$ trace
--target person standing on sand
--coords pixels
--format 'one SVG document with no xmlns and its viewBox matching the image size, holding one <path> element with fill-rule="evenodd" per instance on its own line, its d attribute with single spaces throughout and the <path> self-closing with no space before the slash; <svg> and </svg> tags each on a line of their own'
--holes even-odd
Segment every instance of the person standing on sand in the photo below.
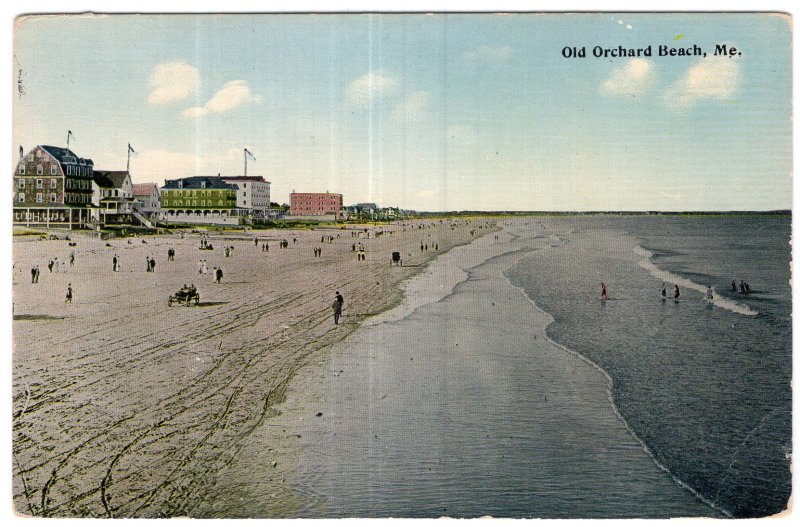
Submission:
<svg viewBox="0 0 800 527">
<path fill-rule="evenodd" d="M 343 296 L 337 290 L 335 299 L 332 305 L 334 321 L 335 324 L 338 325 L 341 315 L 343 307 L 343 301 L 344 303 Z"/>
<path fill-rule="evenodd" d="M 67 303 L 72 304 L 73 296 L 73 291 L 71 287 L 71 282 L 68 286 L 65 303 Z"/>
<path fill-rule="evenodd" d="M 36 267 L 32 267 L 34 268 L 31 268 L 31 283 L 36 283 Z"/>
<path fill-rule="evenodd" d="M 678 285 L 676 283 L 674 290 L 674 299 L 677 301 L 679 299 L 680 295 L 680 290 Z"/>
<path fill-rule="evenodd" d="M 608 300 L 608 294 L 607 287 L 605 283 L 601 283 L 601 300 L 605 301 Z"/>
<path fill-rule="evenodd" d="M 74 251 L 72 252 L 71 252 L 69 257 L 70 267 L 74 266 L 75 255 Z"/>
<path fill-rule="evenodd" d="M 708 287 L 707 285 L 706 295 L 706 299 L 710 301 L 714 298 L 712 289 L 710 285 Z"/>
<path fill-rule="evenodd" d="M 215 282 L 220 284 L 223 277 L 223 273 L 221 268 L 216 268 L 215 275 Z"/>
<path fill-rule="evenodd" d="M 118 259 L 117 255 L 114 255 L 112 261 L 112 269 L 115 273 L 118 269 Z"/>
</svg>

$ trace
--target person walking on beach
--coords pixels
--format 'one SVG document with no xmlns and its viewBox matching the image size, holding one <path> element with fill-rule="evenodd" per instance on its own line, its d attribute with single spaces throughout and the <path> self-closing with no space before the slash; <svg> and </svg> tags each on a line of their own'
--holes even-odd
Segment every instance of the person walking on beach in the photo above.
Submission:
<svg viewBox="0 0 800 527">
<path fill-rule="evenodd" d="M 215 282 L 220 284 L 223 277 L 223 273 L 221 268 L 216 268 L 215 275 Z"/>
<path fill-rule="evenodd" d="M 36 283 L 36 271 L 37 271 L 36 267 L 32 267 L 34 268 L 31 268 L 31 283 Z"/>
<path fill-rule="evenodd" d="M 332 305 L 334 321 L 335 324 L 338 325 L 341 315 L 343 307 L 343 301 L 344 303 L 343 296 L 337 290 L 335 299 Z"/>
<path fill-rule="evenodd" d="M 112 263 L 112 269 L 114 272 L 118 271 L 118 258 L 116 254 L 113 256 Z"/>
<path fill-rule="evenodd" d="M 75 251 L 71 252 L 69 257 L 70 267 L 72 267 L 74 266 L 75 254 L 74 252 Z"/>
<path fill-rule="evenodd" d="M 713 300 L 714 296 L 713 295 L 713 291 L 710 285 L 708 287 L 707 285 L 706 295 L 706 299 L 709 301 Z"/>
<path fill-rule="evenodd" d="M 52 259 L 48 262 L 48 266 L 49 272 L 53 273 L 52 272 L 54 263 Z"/>
<path fill-rule="evenodd" d="M 72 304 L 73 296 L 73 291 L 70 283 L 67 290 L 65 303 Z"/>
<path fill-rule="evenodd" d="M 604 301 L 608 300 L 608 294 L 607 287 L 605 283 L 601 283 L 601 300 Z"/>
<path fill-rule="evenodd" d="M 678 285 L 676 284 L 674 288 L 674 300 L 676 301 L 679 299 L 680 295 L 680 290 Z"/>
</svg>

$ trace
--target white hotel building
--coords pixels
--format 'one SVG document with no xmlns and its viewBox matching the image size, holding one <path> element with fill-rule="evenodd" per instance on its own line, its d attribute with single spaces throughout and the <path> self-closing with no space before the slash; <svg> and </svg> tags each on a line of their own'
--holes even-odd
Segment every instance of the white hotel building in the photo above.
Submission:
<svg viewBox="0 0 800 527">
<path fill-rule="evenodd" d="M 234 176 L 221 178 L 225 183 L 234 184 L 238 187 L 236 194 L 236 208 L 250 212 L 253 216 L 257 217 L 265 215 L 270 208 L 270 182 L 265 180 L 260 176 Z"/>
</svg>

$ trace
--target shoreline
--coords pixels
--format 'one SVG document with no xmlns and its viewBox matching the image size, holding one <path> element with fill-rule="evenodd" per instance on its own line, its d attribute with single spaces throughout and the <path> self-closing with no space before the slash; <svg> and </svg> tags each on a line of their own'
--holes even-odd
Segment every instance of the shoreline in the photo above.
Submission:
<svg viewBox="0 0 800 527">
<path fill-rule="evenodd" d="M 614 397 L 614 381 L 610 374 L 599 365 L 586 356 L 553 339 L 546 329 L 555 322 L 555 318 L 536 304 L 535 300 L 528 295 L 523 288 L 515 285 L 504 275 L 510 285 L 516 289 L 539 311 L 549 319 L 544 329 L 544 336 L 550 343 L 568 353 L 575 356 L 602 374 L 606 380 L 607 386 L 607 398 L 616 416 L 628 432 L 640 445 L 642 449 L 652 461 L 656 467 L 671 477 L 678 486 L 688 491 L 707 506 L 719 512 L 727 518 L 734 518 L 731 513 L 706 497 L 682 480 L 657 459 L 651 449 L 630 425 L 620 410 Z"/>
<path fill-rule="evenodd" d="M 217 491 L 218 499 L 225 500 L 228 495 L 240 496 L 241 486 L 252 486 L 251 492 L 257 496 L 265 492 L 258 483 L 246 483 L 237 478 L 237 473 L 249 473 L 268 463 L 266 457 L 259 462 L 252 461 L 252 457 L 258 457 L 267 445 L 275 445 L 281 436 L 297 438 L 286 451 L 270 453 L 269 459 L 278 459 L 280 467 L 272 469 L 276 479 L 284 481 L 295 472 L 293 464 L 308 465 L 308 460 L 302 461 L 303 456 L 308 456 L 308 450 L 317 451 L 326 447 L 320 445 L 320 431 L 315 429 L 331 415 L 330 419 L 340 419 L 337 414 L 341 407 L 340 396 L 330 390 L 348 383 L 347 376 L 352 369 L 366 372 L 363 359 L 357 359 L 361 354 L 355 351 L 366 345 L 373 350 L 368 354 L 381 356 L 382 352 L 371 348 L 376 339 L 381 342 L 379 335 L 394 326 L 401 325 L 425 315 L 416 313 L 427 312 L 438 305 L 449 302 L 459 295 L 458 291 L 472 283 L 471 273 L 478 269 L 494 266 L 497 262 L 512 259 L 516 262 L 524 255 L 525 247 L 508 247 L 508 239 L 500 246 L 488 245 L 496 254 L 488 255 L 489 251 L 480 252 L 477 246 L 483 241 L 480 239 L 442 255 L 430 264 L 431 273 L 418 274 L 407 281 L 405 287 L 413 287 L 418 282 L 428 284 L 419 286 L 418 290 L 437 290 L 437 278 L 446 275 L 453 261 L 465 260 L 458 257 L 471 251 L 473 259 L 470 263 L 462 263 L 462 271 L 466 276 L 455 283 L 449 292 L 421 301 L 418 296 L 411 305 L 401 305 L 394 308 L 394 313 L 387 312 L 377 318 L 385 318 L 376 324 L 366 324 L 336 345 L 315 364 L 300 374 L 287 391 L 287 399 L 278 408 L 280 415 L 273 417 L 270 426 L 266 427 L 261 445 L 251 445 L 246 461 L 241 461 L 238 468 L 232 467 L 227 475 L 228 479 Z M 670 475 L 669 486 L 675 486 L 676 495 L 680 493 L 674 477 L 653 459 L 646 447 L 630 429 L 615 407 L 609 389 L 607 374 L 582 356 L 551 340 L 546 333 L 546 328 L 554 319 L 543 311 L 518 287 L 511 283 L 506 274 L 501 274 L 502 280 L 518 294 L 523 294 L 522 301 L 531 305 L 546 321 L 542 326 L 542 335 L 550 345 L 558 349 L 557 354 L 566 353 L 591 369 L 594 375 L 602 375 L 602 404 L 610 404 L 609 413 L 613 412 L 613 421 L 620 427 L 646 458 L 647 464 L 665 477 Z M 295 517 L 294 512 L 282 507 L 260 510 L 253 505 L 249 517 Z M 302 511 L 301 517 L 317 517 L 315 513 L 301 507 L 314 507 L 313 502 L 322 498 L 312 494 L 305 497 L 310 501 L 300 506 Z M 290 492 L 278 495 L 285 503 L 300 503 L 302 498 Z M 222 505 L 217 516 L 212 513 L 201 517 L 225 517 L 226 506 Z M 306 482 L 295 482 L 300 489 L 312 490 Z M 350 375 L 351 383 L 363 377 L 363 373 Z M 331 460 L 339 457 L 329 451 L 325 458 Z M 416 356 L 421 351 L 417 349 L 412 360 L 417 359 L 414 364 L 423 359 Z M 510 232 L 504 228 L 501 233 L 507 239 Z M 374 364 L 368 371 L 373 372 L 380 365 Z M 215 508 L 209 504 L 205 512 L 209 513 Z M 392 354 L 403 354 L 402 350 L 396 348 Z M 364 511 L 356 510 L 355 516 L 361 515 Z M 691 490 L 684 486 L 682 491 L 687 493 Z M 508 263 L 503 269 L 509 268 L 514 263 Z M 410 379 L 412 390 L 417 390 Z M 319 507 L 324 507 L 323 502 L 317 502 Z M 326 468 L 323 464 L 314 469 Z M 378 429 L 382 423 L 374 423 Z M 568 385 L 581 383 L 564 382 Z M 650 476 L 658 480 L 661 476 Z M 340 517 L 339 513 L 329 517 Z M 418 329 L 424 335 L 426 330 Z M 343 420 L 341 428 L 346 428 Z M 694 494 L 692 500 L 699 497 Z M 420 406 L 418 411 L 425 411 Z M 386 435 L 378 433 L 380 437 Z M 326 436 L 328 440 L 334 439 Z"/>
</svg>

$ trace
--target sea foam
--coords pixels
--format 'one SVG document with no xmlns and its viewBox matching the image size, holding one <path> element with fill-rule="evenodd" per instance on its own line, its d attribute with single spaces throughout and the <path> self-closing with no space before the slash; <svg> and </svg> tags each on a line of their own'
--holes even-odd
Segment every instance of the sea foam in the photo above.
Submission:
<svg viewBox="0 0 800 527">
<path fill-rule="evenodd" d="M 650 272 L 651 275 L 660 280 L 678 285 L 686 289 L 696 290 L 704 295 L 707 287 L 659 268 L 651 260 L 654 253 L 640 246 L 635 246 L 632 252 L 644 258 L 639 261 L 639 266 Z M 748 306 L 720 296 L 719 294 L 715 294 L 713 299 L 708 302 L 723 309 L 746 316 L 755 316 L 760 313 Z"/>
</svg>

